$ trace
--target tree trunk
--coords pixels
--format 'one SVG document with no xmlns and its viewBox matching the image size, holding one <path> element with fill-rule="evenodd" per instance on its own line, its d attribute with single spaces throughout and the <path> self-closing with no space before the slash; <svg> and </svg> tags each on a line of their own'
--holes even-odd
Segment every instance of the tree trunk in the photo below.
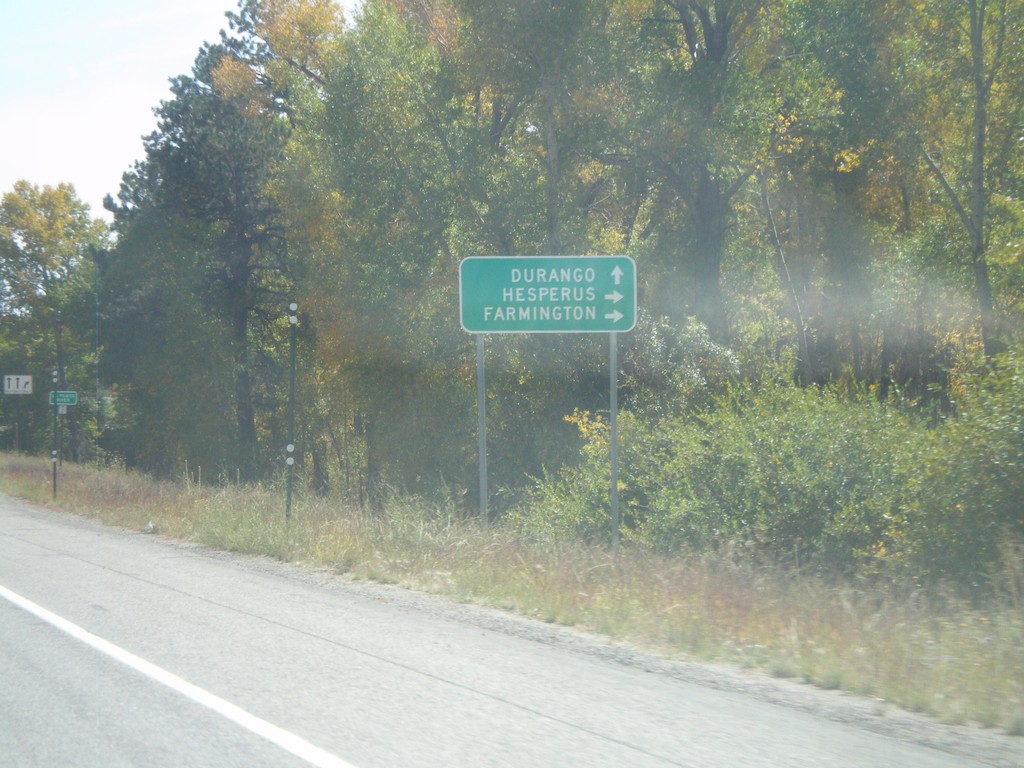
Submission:
<svg viewBox="0 0 1024 768">
<path fill-rule="evenodd" d="M 692 210 L 692 218 L 695 230 L 696 248 L 693 270 L 695 280 L 694 306 L 698 319 L 707 325 L 709 333 L 714 340 L 724 342 L 728 337 L 728 326 L 721 288 L 721 266 L 724 253 L 727 218 L 728 199 L 705 167 L 701 167 Z"/>
<path fill-rule="evenodd" d="M 326 455 L 326 450 L 320 440 L 314 440 L 312 447 L 312 461 L 313 465 L 312 472 L 312 491 L 319 497 L 327 497 L 330 492 L 330 481 L 327 469 Z"/>
<path fill-rule="evenodd" d="M 245 481 L 253 481 L 256 475 L 255 456 L 256 438 L 255 417 L 252 396 L 252 387 L 249 369 L 248 340 L 248 309 L 243 301 L 238 301 L 233 311 L 233 332 L 235 348 L 235 394 L 237 429 L 237 459 L 239 476 Z"/>
<path fill-rule="evenodd" d="M 557 117 L 557 99 L 561 81 L 560 57 L 556 52 L 551 63 L 552 71 L 544 74 L 541 79 L 544 106 L 546 162 L 546 216 L 548 235 L 548 250 L 550 255 L 560 255 L 562 251 L 560 227 L 559 200 L 560 164 Z"/>
<path fill-rule="evenodd" d="M 987 194 L 985 188 L 985 163 L 988 102 L 996 74 L 1001 65 L 1007 20 L 1005 5 L 995 32 L 990 32 L 995 48 L 991 63 L 987 69 L 985 59 L 986 19 L 986 3 L 982 0 L 966 0 L 969 14 L 969 40 L 971 51 L 972 84 L 974 107 L 972 119 L 970 185 L 966 203 L 952 187 L 936 161 L 927 150 L 923 152 L 924 158 L 945 192 L 969 236 L 973 279 L 985 356 L 990 358 L 1003 349 L 994 304 L 993 292 L 988 271 L 985 232 L 987 209 Z"/>
<path fill-rule="evenodd" d="M 974 94 L 974 112 L 972 124 L 972 156 L 970 202 L 970 225 L 972 266 L 985 355 L 990 358 L 999 351 L 997 325 L 991 284 L 988 270 L 985 237 L 985 227 L 987 200 L 985 185 L 985 158 L 987 123 L 987 104 L 992 84 L 986 73 L 984 54 L 984 19 L 985 4 L 970 0 L 972 67 Z"/>
</svg>

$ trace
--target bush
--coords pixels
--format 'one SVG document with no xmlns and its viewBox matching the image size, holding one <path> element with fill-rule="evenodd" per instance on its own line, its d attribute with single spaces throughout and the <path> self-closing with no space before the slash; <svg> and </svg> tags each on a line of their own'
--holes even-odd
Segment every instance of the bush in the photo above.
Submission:
<svg viewBox="0 0 1024 768">
<path fill-rule="evenodd" d="M 997 589 L 1019 595 L 1024 589 L 1017 553 L 1024 551 L 1024 358 L 1011 355 L 1000 359 L 990 370 L 965 380 L 956 415 L 932 427 L 910 407 L 785 384 L 736 386 L 693 414 L 669 416 L 656 422 L 625 412 L 620 415 L 620 503 L 623 539 L 660 553 L 737 550 L 758 559 L 812 568 L 827 574 L 887 575 L 913 586 L 945 583 L 976 595 Z M 585 443 L 580 463 L 538 480 L 514 520 L 527 534 L 546 540 L 610 540 L 608 427 L 602 417 L 579 411 L 567 419 L 576 424 Z"/>
<path fill-rule="evenodd" d="M 636 326 L 625 346 L 622 367 L 625 375 L 621 383 L 623 407 L 650 424 L 676 413 L 682 405 L 690 409 L 708 406 L 716 395 L 721 394 L 739 374 L 740 362 L 731 350 L 714 342 L 705 326 L 692 318 L 681 329 L 666 318 L 656 319 L 641 311 Z"/>
<path fill-rule="evenodd" d="M 880 554 L 886 552 L 893 514 L 898 506 L 901 483 L 895 458 L 903 441 L 914 439 L 921 429 L 897 411 L 866 397 L 852 402 L 831 393 L 785 385 L 761 389 L 749 388 L 732 392 L 701 418 L 666 423 L 673 449 L 653 498 L 652 513 L 641 525 L 646 542 L 658 548 L 686 543 L 706 550 L 737 539 L 757 554 L 833 572 L 874 567 Z"/>
<path fill-rule="evenodd" d="M 988 372 L 966 380 L 963 398 L 957 404 L 959 415 L 932 431 L 905 468 L 909 490 L 900 523 L 898 544 L 910 573 L 927 581 L 950 580 L 973 590 L 986 589 L 1004 564 L 1002 554 L 1024 541 L 1024 360 L 1016 354 L 1001 357 Z"/>
<path fill-rule="evenodd" d="M 924 429 L 907 416 L 868 397 L 851 402 L 831 393 L 785 386 L 735 388 L 698 415 L 670 417 L 649 428 L 626 412 L 620 417 L 620 493 L 624 537 L 657 551 L 710 550 L 739 541 L 751 552 L 832 572 L 876 567 L 878 558 L 890 551 L 889 539 L 903 484 L 895 457 L 903 441 L 917 439 Z M 601 418 L 579 413 L 570 418 L 578 424 L 585 443 L 582 463 L 538 482 L 519 521 L 534 535 L 602 539 L 608 530 L 609 464 L 607 426 Z"/>
</svg>

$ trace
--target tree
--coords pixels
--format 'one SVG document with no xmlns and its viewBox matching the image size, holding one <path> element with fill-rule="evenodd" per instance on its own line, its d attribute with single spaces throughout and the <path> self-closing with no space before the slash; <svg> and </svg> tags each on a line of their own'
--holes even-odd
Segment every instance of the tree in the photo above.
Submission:
<svg viewBox="0 0 1024 768">
<path fill-rule="evenodd" d="M 458 327 L 455 287 L 459 257 L 472 253 L 547 252 L 555 243 L 588 253 L 596 207 L 579 201 L 599 195 L 588 153 L 579 151 L 582 120 L 572 112 L 574 84 L 587 67 L 575 62 L 557 86 L 556 133 L 546 130 L 537 57 L 557 55 L 549 27 L 558 5 L 541 3 L 511 13 L 514 23 L 508 30 L 498 23 L 506 11 L 481 9 L 460 17 L 455 3 L 404 3 L 387 1 L 364 4 L 357 28 L 331 39 L 331 54 L 308 77 L 300 97 L 283 107 L 295 125 L 279 189 L 281 203 L 308 259 L 301 280 L 304 307 L 308 308 L 319 344 L 320 371 L 331 376 L 334 402 L 353 404 L 366 445 L 372 485 L 382 476 L 405 488 L 425 488 L 440 482 L 470 485 L 467 469 L 473 440 L 463 434 L 472 428 L 472 342 Z M 583 375 L 573 341 L 563 343 L 557 371 L 549 358 L 540 367 L 550 374 L 537 375 L 538 342 L 515 340 L 505 354 L 516 362 L 504 368 L 510 380 L 533 388 L 524 407 L 520 396 L 507 410 L 545 411 L 544 419 L 571 434 L 560 418 L 580 400 L 566 406 Z M 524 464 L 539 472 L 538 453 L 565 454 L 518 423 L 497 413 L 494 422 L 506 426 L 505 443 L 519 447 L 507 465 L 515 483 Z M 268 31 L 266 53 L 276 67 L 295 57 L 275 54 L 275 39 Z M 428 447 L 410 434 L 449 435 Z M 594 16 L 561 20 L 591 30 Z M 540 33 L 549 36 L 539 53 L 532 52 Z M 272 78 L 280 84 L 302 68 Z M 261 19 L 276 4 L 255 9 Z"/>
<path fill-rule="evenodd" d="M 93 324 L 74 323 L 84 303 L 93 308 L 92 284 L 93 265 L 89 250 L 101 248 L 106 244 L 106 227 L 101 220 L 90 218 L 88 206 L 81 201 L 70 184 L 38 187 L 22 179 L 0 201 L 0 314 L 6 327 L 14 326 L 21 348 L 22 364 L 30 363 L 40 383 L 48 382 L 52 370 L 57 372 L 57 389 L 67 389 L 70 374 L 73 381 L 88 374 Z M 73 411 L 69 416 L 71 457 L 78 461 L 83 447 L 78 416 Z"/>
<path fill-rule="evenodd" d="M 245 87 L 246 68 L 222 45 L 201 50 L 191 77 L 178 77 L 172 84 L 173 99 L 159 107 L 159 129 L 145 139 L 146 161 L 125 177 L 115 221 L 118 230 L 127 236 L 137 226 L 139 234 L 176 231 L 177 236 L 155 249 L 166 259 L 178 260 L 196 280 L 187 287 L 200 292 L 199 306 L 229 328 L 233 362 L 231 373 L 235 419 L 235 451 L 230 464 L 246 479 L 255 479 L 257 468 L 257 423 L 254 396 L 254 341 L 260 350 L 260 336 L 268 333 L 270 319 L 279 316 L 289 293 L 287 245 L 278 207 L 269 191 L 290 127 L 253 86 Z M 119 259 L 147 259 L 145 251 L 127 249 L 134 240 L 128 236 L 119 251 Z M 144 237 L 142 248 L 153 248 L 157 245 Z"/>
<path fill-rule="evenodd" d="M 845 380 L 872 381 L 871 323 L 874 319 L 873 279 L 885 248 L 876 235 L 901 232 L 911 227 L 907 178 L 893 169 L 901 168 L 903 119 L 899 112 L 887 51 L 901 31 L 897 4 L 852 0 L 797 0 L 782 7 L 775 17 L 777 25 L 773 55 L 764 63 L 778 72 L 776 80 L 784 97 L 774 123 L 771 154 L 759 174 L 763 210 L 791 322 L 797 331 L 797 380 L 805 384 Z M 887 342 L 894 335 L 886 328 Z"/>
<path fill-rule="evenodd" d="M 544 167 L 544 207 L 546 227 L 545 252 L 555 255 L 563 253 L 564 178 L 569 167 L 574 138 L 578 139 L 579 126 L 573 113 L 572 98 L 589 90 L 587 80 L 593 75 L 587 41 L 592 42 L 592 32 L 604 16 L 603 8 L 608 3 L 589 0 L 533 0 L 506 6 L 463 2 L 455 3 L 466 25 L 467 54 L 477 66 L 478 86 L 492 88 L 492 129 L 506 128 L 518 112 L 533 101 L 530 117 L 541 145 Z"/>
<path fill-rule="evenodd" d="M 637 84 L 648 91 L 642 100 L 647 113 L 623 126 L 625 143 L 660 178 L 666 193 L 684 207 L 692 238 L 679 257 L 694 287 L 689 294 L 691 309 L 720 342 L 728 337 L 728 324 L 721 284 L 722 267 L 734 199 L 764 159 L 773 108 L 770 95 L 758 81 L 759 73 L 750 67 L 750 47 L 757 45 L 764 23 L 763 14 L 767 4 L 761 0 L 657 0 L 631 22 L 640 26 L 639 40 L 645 59 L 643 67 L 653 77 Z M 678 280 L 673 290 L 681 291 Z"/>
<path fill-rule="evenodd" d="M 1024 34 L 1024 5 L 1018 0 L 951 0 L 919 6 L 918 17 L 920 34 L 925 43 L 926 78 L 939 74 L 945 81 L 929 111 L 938 107 L 921 138 L 923 157 L 956 214 L 969 243 L 969 261 L 985 354 L 989 359 L 1005 347 L 992 286 L 988 252 L 991 233 L 991 196 L 1000 173 L 990 157 L 990 146 L 1011 146 L 1018 137 L 1022 98 L 1019 82 L 1024 73 L 1020 52 Z M 1003 152 L 999 159 L 1004 166 L 1008 159 Z"/>
</svg>

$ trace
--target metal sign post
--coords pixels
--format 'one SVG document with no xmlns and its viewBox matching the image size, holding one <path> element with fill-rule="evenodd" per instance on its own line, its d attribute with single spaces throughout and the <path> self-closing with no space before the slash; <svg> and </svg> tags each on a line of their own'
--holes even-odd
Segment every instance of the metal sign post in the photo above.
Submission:
<svg viewBox="0 0 1024 768">
<path fill-rule="evenodd" d="M 617 355 L 617 334 L 613 332 L 609 334 L 610 340 L 609 349 L 610 407 L 610 460 L 611 464 L 610 497 L 612 524 L 612 540 L 613 550 L 618 551 L 620 532 L 620 524 L 618 492 L 618 435 L 617 416 L 618 404 L 617 381 L 618 366 Z"/>
<path fill-rule="evenodd" d="M 290 364 L 289 387 L 288 416 L 288 443 L 286 447 L 286 464 L 287 468 L 286 491 L 286 521 L 290 521 L 291 517 L 292 496 L 295 460 L 294 455 L 295 448 L 294 441 L 296 360 L 296 331 L 298 320 L 297 312 L 298 304 L 292 301 L 289 305 L 290 343 Z"/>
<path fill-rule="evenodd" d="M 487 465 L 485 362 L 484 334 L 476 334 L 477 358 L 477 393 L 478 415 L 478 445 L 479 469 L 480 521 L 485 528 L 488 523 L 488 488 Z"/>
<path fill-rule="evenodd" d="M 57 471 L 58 463 L 62 463 L 63 453 L 63 430 L 61 430 L 58 417 L 67 414 L 67 407 L 78 405 L 78 393 L 74 391 L 54 391 L 49 392 L 49 404 L 53 406 L 54 446 L 52 451 L 53 473 L 53 499 L 57 498 Z M 54 370 L 52 377 L 54 386 L 57 387 L 58 373 Z"/>
<path fill-rule="evenodd" d="M 58 489 L 58 441 L 59 437 L 58 432 L 58 417 L 59 407 L 56 401 L 55 392 L 51 390 L 50 397 L 50 402 L 53 406 L 53 448 L 51 453 L 52 471 L 52 491 L 53 499 L 56 500 Z M 58 371 L 54 370 L 52 373 L 52 383 L 55 390 L 58 383 Z"/>
</svg>

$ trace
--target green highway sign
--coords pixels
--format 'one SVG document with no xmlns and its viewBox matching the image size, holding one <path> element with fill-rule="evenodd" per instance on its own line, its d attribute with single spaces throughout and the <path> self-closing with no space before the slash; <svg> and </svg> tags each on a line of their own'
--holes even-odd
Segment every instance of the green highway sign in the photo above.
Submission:
<svg viewBox="0 0 1024 768">
<path fill-rule="evenodd" d="M 459 278 L 460 300 L 460 318 L 463 329 L 470 333 L 557 333 L 622 332 L 632 330 L 636 321 L 636 265 L 632 258 L 625 256 L 499 257 L 468 257 L 461 262 Z"/>
<path fill-rule="evenodd" d="M 61 406 L 77 406 L 77 401 L 78 393 L 74 391 L 51 391 L 49 394 L 49 404 Z"/>
</svg>

